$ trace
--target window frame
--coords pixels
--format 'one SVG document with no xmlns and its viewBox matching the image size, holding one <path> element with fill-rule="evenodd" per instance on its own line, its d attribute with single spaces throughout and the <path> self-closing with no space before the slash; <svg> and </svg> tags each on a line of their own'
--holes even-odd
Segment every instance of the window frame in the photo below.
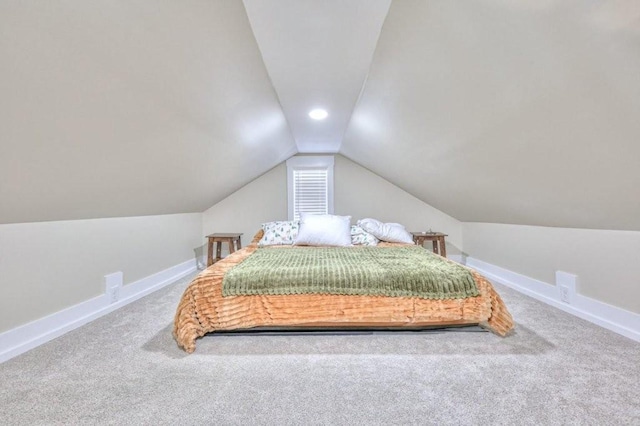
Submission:
<svg viewBox="0 0 640 426">
<path fill-rule="evenodd" d="M 327 173 L 327 206 L 328 214 L 334 214 L 334 156 L 295 156 L 290 158 L 286 161 L 287 165 L 287 183 L 288 195 L 287 199 L 288 205 L 288 220 L 294 220 L 295 213 L 294 210 L 294 170 L 325 170 Z"/>
</svg>

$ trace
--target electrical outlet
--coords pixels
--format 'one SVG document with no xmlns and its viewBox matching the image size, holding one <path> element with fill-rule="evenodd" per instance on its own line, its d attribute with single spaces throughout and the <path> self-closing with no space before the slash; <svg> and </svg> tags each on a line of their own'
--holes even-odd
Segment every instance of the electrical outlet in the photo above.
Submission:
<svg viewBox="0 0 640 426">
<path fill-rule="evenodd" d="M 109 288 L 108 292 L 109 298 L 109 303 L 112 304 L 118 301 L 119 299 L 119 289 L 120 289 L 117 285 L 113 287 Z"/>
<path fill-rule="evenodd" d="M 561 302 L 568 304 L 576 303 L 577 291 L 577 287 L 578 279 L 577 275 L 562 271 L 556 271 L 556 287 L 558 292 L 558 296 Z"/>
<path fill-rule="evenodd" d="M 105 292 L 108 299 L 109 304 L 112 304 L 118 301 L 120 297 L 120 290 L 123 285 L 123 272 L 116 272 L 104 276 L 105 288 Z"/>
</svg>

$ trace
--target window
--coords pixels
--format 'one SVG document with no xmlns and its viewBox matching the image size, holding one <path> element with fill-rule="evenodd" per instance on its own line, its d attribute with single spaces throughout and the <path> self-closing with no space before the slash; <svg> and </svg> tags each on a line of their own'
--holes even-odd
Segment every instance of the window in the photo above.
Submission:
<svg viewBox="0 0 640 426">
<path fill-rule="evenodd" d="M 287 162 L 288 186 L 288 214 L 289 220 L 299 220 L 300 213 L 333 214 L 333 172 L 334 158 L 330 156 L 299 156 L 290 158 Z"/>
</svg>

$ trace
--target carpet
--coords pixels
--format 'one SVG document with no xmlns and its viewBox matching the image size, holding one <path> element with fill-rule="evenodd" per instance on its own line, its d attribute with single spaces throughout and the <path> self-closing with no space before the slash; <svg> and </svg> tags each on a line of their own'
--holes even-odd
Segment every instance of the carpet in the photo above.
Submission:
<svg viewBox="0 0 640 426">
<path fill-rule="evenodd" d="M 640 424 L 640 344 L 570 315 L 500 285 L 496 285 L 517 323 L 512 335 L 503 339 L 476 327 L 418 332 L 208 335 L 198 341 L 196 353 L 188 355 L 177 347 L 170 333 L 173 317 L 180 295 L 192 277 L 187 277 L 130 305 L 0 365 L 0 425 L 106 424 L 121 425 L 221 424 L 338 425 L 370 424 L 471 425 L 480 424 L 529 425 Z"/>
</svg>

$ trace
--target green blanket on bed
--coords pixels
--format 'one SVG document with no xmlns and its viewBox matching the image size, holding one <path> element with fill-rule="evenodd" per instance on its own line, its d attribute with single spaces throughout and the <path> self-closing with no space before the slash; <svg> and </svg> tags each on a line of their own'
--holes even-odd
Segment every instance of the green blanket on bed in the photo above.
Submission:
<svg viewBox="0 0 640 426">
<path fill-rule="evenodd" d="M 369 247 L 333 248 L 305 247 L 283 248 L 260 248 L 226 273 L 223 280 L 223 296 L 258 295 L 318 294 L 402 296 L 432 299 L 446 299 L 463 298 L 480 295 L 470 272 L 460 265 L 448 261 L 420 247 L 407 246 L 403 247 Z"/>
</svg>

